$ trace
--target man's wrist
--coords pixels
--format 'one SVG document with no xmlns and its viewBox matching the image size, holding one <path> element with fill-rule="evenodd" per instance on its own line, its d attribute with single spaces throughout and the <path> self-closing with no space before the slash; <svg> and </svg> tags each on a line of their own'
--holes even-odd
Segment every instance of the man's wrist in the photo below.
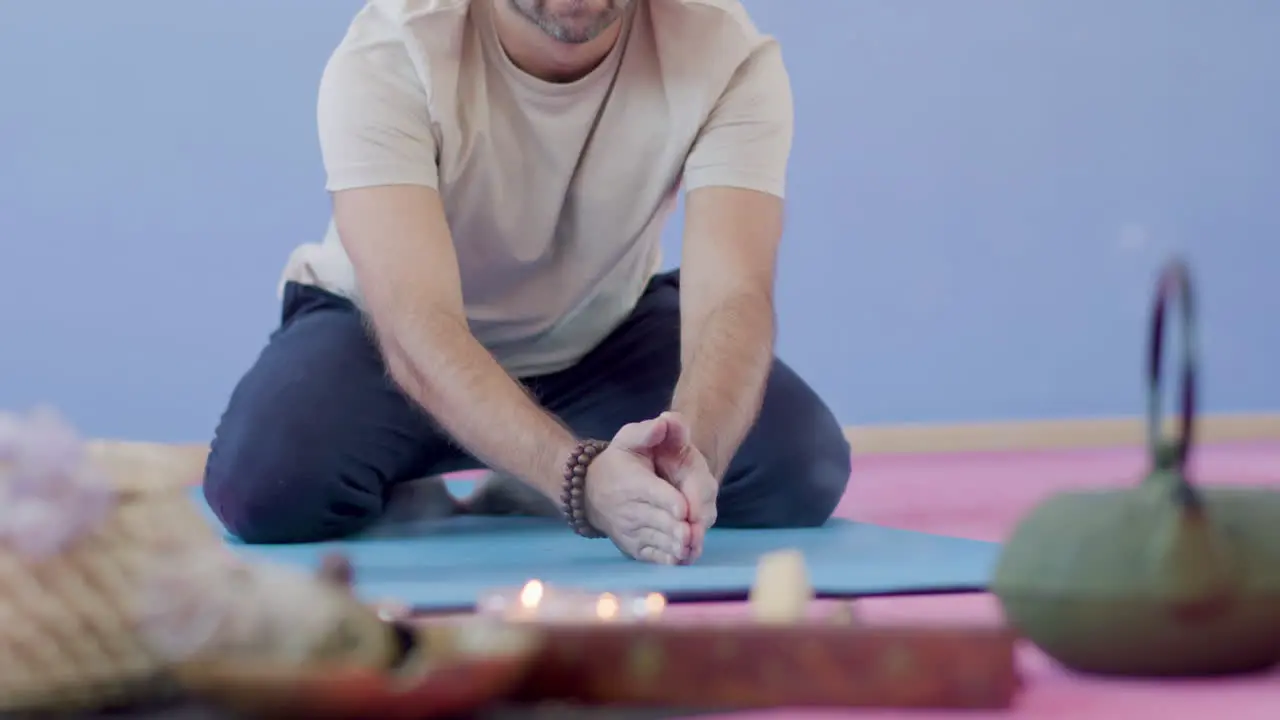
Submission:
<svg viewBox="0 0 1280 720">
<path fill-rule="evenodd" d="M 711 449 L 711 441 L 704 439 L 701 443 L 695 438 L 699 437 L 694 434 L 693 449 L 701 455 L 710 473 L 718 485 L 722 480 L 723 476 L 727 470 L 727 463 L 722 463 L 718 454 Z"/>
<path fill-rule="evenodd" d="M 709 432 L 704 429 L 710 425 L 699 420 L 699 415 L 687 409 L 681 409 L 681 404 L 678 400 L 671 408 L 671 412 L 680 415 L 684 420 L 689 433 L 689 441 L 693 449 L 701 455 L 718 484 L 727 470 L 719 461 L 719 454 L 716 450 L 718 439 L 717 433 L 713 430 Z"/>
<path fill-rule="evenodd" d="M 539 469 L 537 476 L 528 480 L 537 489 L 549 498 L 559 504 L 564 484 L 564 473 L 566 464 L 574 454 L 581 441 L 573 435 L 566 432 L 563 436 L 545 446 L 536 464 Z"/>
</svg>

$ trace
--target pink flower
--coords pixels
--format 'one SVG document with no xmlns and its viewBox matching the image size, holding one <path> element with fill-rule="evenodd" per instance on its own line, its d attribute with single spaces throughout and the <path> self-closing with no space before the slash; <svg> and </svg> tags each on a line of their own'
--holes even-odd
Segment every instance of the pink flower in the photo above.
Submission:
<svg viewBox="0 0 1280 720">
<path fill-rule="evenodd" d="M 114 489 L 109 479 L 90 464 L 79 436 L 54 410 L 41 408 L 24 417 L 0 413 L 0 543 L 14 548 L 17 552 L 34 560 L 44 559 L 60 552 L 73 542 L 96 528 L 110 510 L 114 501 Z"/>
<path fill-rule="evenodd" d="M 315 647 L 337 626 L 346 612 L 345 595 L 320 582 L 315 577 L 292 568 L 239 560 L 219 546 L 157 556 L 141 579 L 136 616 L 141 639 L 166 661 L 179 662 L 199 656 L 216 657 L 222 660 L 251 659 L 295 665 L 306 662 Z"/>
<path fill-rule="evenodd" d="M 237 602 L 244 602 L 243 598 L 227 597 L 237 590 L 229 581 L 244 565 L 227 553 L 207 550 L 191 552 L 163 553 L 155 555 L 138 589 L 137 621 L 141 636 L 151 649 L 168 661 L 185 661 L 216 646 L 221 631 Z"/>
</svg>

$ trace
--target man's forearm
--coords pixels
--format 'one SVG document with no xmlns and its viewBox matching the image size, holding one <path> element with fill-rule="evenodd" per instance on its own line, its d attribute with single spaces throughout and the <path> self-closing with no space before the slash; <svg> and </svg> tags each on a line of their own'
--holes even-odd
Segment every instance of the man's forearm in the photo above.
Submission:
<svg viewBox="0 0 1280 720">
<path fill-rule="evenodd" d="M 539 407 L 476 340 L 467 326 L 460 273 L 444 207 L 437 191 L 418 185 L 383 185 L 334 192 L 334 220 L 361 287 L 377 339 L 390 374 L 408 396 L 428 412 L 452 439 L 489 467 L 516 476 L 551 497 L 559 496 L 563 464 L 574 444 L 573 435 Z"/>
<path fill-rule="evenodd" d="M 462 322 L 448 315 L 420 319 L 411 337 L 381 338 L 391 375 L 411 398 L 423 406 L 453 439 L 490 468 L 514 475 L 554 499 L 561 493 L 563 465 L 576 442 L 575 436 L 542 408 L 505 371 Z"/>
<path fill-rule="evenodd" d="M 694 445 L 704 454 L 714 476 L 722 478 L 733 456 L 754 423 L 759 412 L 773 358 L 775 319 L 771 298 L 763 294 L 746 293 L 718 302 L 703 318 L 690 318 L 683 332 L 682 371 L 674 396 L 672 409 L 684 416 L 690 425 Z"/>
</svg>

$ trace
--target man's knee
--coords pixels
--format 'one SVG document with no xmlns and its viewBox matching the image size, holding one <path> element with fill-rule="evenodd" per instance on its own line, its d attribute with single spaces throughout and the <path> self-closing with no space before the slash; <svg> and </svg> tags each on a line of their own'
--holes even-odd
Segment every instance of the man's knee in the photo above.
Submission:
<svg viewBox="0 0 1280 720">
<path fill-rule="evenodd" d="M 771 527 L 818 527 L 831 518 L 845 494 L 851 472 L 851 454 L 847 442 L 841 437 L 825 443 L 802 455 L 783 456 L 769 468 L 763 470 L 774 476 L 777 488 L 773 497 L 774 509 L 770 514 Z"/>
<path fill-rule="evenodd" d="M 263 432 L 261 440 L 236 437 L 216 440 L 207 465 L 203 483 L 204 496 L 213 512 L 228 532 L 243 542 L 256 544 L 314 542 L 338 538 L 359 531 L 375 519 L 382 510 L 383 499 L 378 480 L 331 462 L 331 453 L 320 447 L 300 445 Z"/>
<path fill-rule="evenodd" d="M 821 525 L 831 518 L 845 495 L 852 471 L 851 449 L 841 430 L 838 438 L 817 449 L 810 457 L 808 462 L 801 463 L 799 482 L 804 488 L 801 494 L 806 496 L 806 503 L 795 511 L 795 526 L 810 527 Z"/>
<path fill-rule="evenodd" d="M 363 319 L 349 302 L 319 290 L 290 284 L 285 290 L 285 321 L 256 361 L 234 388 L 211 447 L 204 480 L 204 493 L 210 507 L 229 532 L 249 543 L 317 542 L 363 530 L 380 515 L 388 477 L 409 469 L 421 451 L 419 415 L 388 380 L 380 355 L 368 336 Z"/>
<path fill-rule="evenodd" d="M 794 438 L 774 437 L 762 447 L 750 448 L 750 462 L 730 473 L 721 494 L 720 525 L 724 527 L 797 528 L 820 526 L 830 519 L 845 494 L 851 471 L 850 448 L 840 429 L 836 426 L 818 437 Z"/>
<path fill-rule="evenodd" d="M 757 422 L 733 463 L 721 493 L 721 524 L 725 526 L 782 528 L 820 526 L 832 516 L 844 495 L 851 473 L 851 450 L 842 428 L 832 412 L 812 389 L 792 369 L 776 361 Z"/>
</svg>

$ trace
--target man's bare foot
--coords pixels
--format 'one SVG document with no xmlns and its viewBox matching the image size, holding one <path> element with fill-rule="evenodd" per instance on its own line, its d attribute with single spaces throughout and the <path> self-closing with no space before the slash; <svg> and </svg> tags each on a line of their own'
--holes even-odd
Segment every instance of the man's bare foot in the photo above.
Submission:
<svg viewBox="0 0 1280 720">
<path fill-rule="evenodd" d="M 461 506 L 448 490 L 443 479 L 438 476 L 431 476 L 398 484 L 392 487 L 388 495 L 382 522 L 395 523 L 439 519 L 455 515 L 461 511 Z"/>
<path fill-rule="evenodd" d="M 479 481 L 475 491 L 463 504 L 464 512 L 476 515 L 495 516 L 518 516 L 559 518 L 562 514 L 560 509 L 551 499 L 512 476 L 502 473 L 490 472 Z"/>
</svg>

